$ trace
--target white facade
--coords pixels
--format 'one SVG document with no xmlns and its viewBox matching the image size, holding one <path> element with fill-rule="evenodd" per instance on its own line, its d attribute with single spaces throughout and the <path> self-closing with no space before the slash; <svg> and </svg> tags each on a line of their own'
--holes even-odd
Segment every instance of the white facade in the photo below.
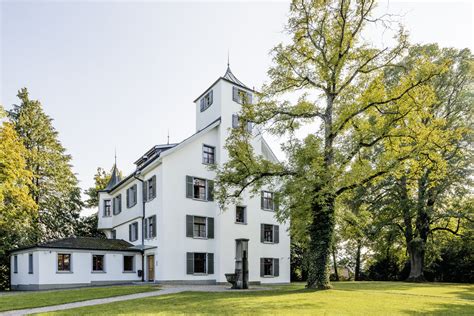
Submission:
<svg viewBox="0 0 474 316">
<path fill-rule="evenodd" d="M 140 170 L 139 178 L 143 180 L 156 176 L 156 197 L 145 204 L 145 218 L 156 214 L 157 224 L 157 237 L 143 240 L 145 248 L 154 247 L 145 251 L 145 256 L 154 254 L 154 276 L 149 278 L 148 260 L 144 260 L 145 279 L 152 279 L 157 281 L 226 283 L 225 273 L 233 273 L 235 266 L 235 238 L 249 238 L 249 282 L 272 283 L 285 283 L 290 281 L 290 240 L 288 230 L 288 223 L 277 223 L 274 212 L 262 210 L 260 196 L 251 197 L 245 192 L 241 205 L 246 207 L 247 218 L 245 224 L 236 223 L 236 205 L 228 205 L 226 211 L 221 211 L 215 201 L 203 201 L 186 197 L 186 175 L 211 180 L 216 176 L 203 161 L 203 145 L 215 146 L 215 164 L 222 165 L 229 158 L 224 146 L 232 125 L 232 116 L 240 111 L 240 104 L 233 100 L 233 89 L 237 88 L 249 93 L 254 93 L 238 81 L 232 81 L 225 77 L 219 79 L 200 97 L 195 101 L 196 121 L 196 134 L 173 147 L 160 153 L 158 157 L 148 157 L 151 163 Z M 129 224 L 137 220 L 141 237 L 142 217 L 142 183 L 134 177 L 128 177 L 112 190 L 100 194 L 99 227 L 112 237 L 112 230 L 116 231 L 116 238 L 126 240 L 136 245 L 141 245 L 141 238 L 135 241 L 129 241 Z M 209 217 L 214 219 L 214 238 L 200 238 L 186 237 L 186 215 Z M 212 253 L 214 257 L 214 273 L 187 273 L 187 253 Z M 104 199 L 112 199 L 119 194 L 122 194 L 122 210 L 120 214 L 104 218 Z M 261 224 L 269 224 L 278 226 L 279 234 L 279 243 L 261 243 Z M 255 137 L 253 143 L 256 153 L 264 155 L 269 159 L 276 159 L 255 126 L 253 133 Z M 277 276 L 261 275 L 261 258 L 278 258 L 279 272 Z M 137 183 L 138 193 L 138 203 L 130 209 L 126 205 L 126 189 Z M 201 100 L 212 90 L 212 104 L 202 112 L 200 107 Z"/>
<path fill-rule="evenodd" d="M 11 281 L 12 289 L 23 290 L 36 290 L 58 288 L 64 288 L 82 286 L 129 283 L 142 280 L 137 275 L 136 270 L 141 267 L 141 261 L 142 257 L 139 252 L 119 251 L 89 250 L 45 248 L 38 248 L 34 248 L 16 251 L 11 254 Z M 61 272 L 58 268 L 58 255 L 70 255 L 70 267 Z M 93 255 L 97 255 L 104 256 L 103 268 L 102 271 L 93 271 Z M 123 271 L 123 256 L 133 256 L 133 262 L 134 266 L 131 271 Z M 30 262 L 29 256 L 32 256 L 32 265 Z"/>
<path fill-rule="evenodd" d="M 245 207 L 245 219 L 243 223 L 236 221 L 236 205 L 229 205 L 223 212 L 212 198 L 212 185 L 215 174 L 203 160 L 204 145 L 213 146 L 213 163 L 219 166 L 229 160 L 224 146 L 233 125 L 233 116 L 239 113 L 241 106 L 235 99 L 243 92 L 252 97 L 253 91 L 238 81 L 228 69 L 224 77 L 220 78 L 195 101 L 196 121 L 196 133 L 179 144 L 155 146 L 137 161 L 137 171 L 122 180 L 113 177 L 107 188 L 99 193 L 98 228 L 106 233 L 108 238 L 125 240 L 144 252 L 137 255 L 135 273 L 123 273 L 121 261 L 116 259 L 124 254 L 106 252 L 106 270 L 98 276 L 90 271 L 91 251 L 73 251 L 73 270 L 67 274 L 56 273 L 56 250 L 32 249 L 26 250 L 17 256 L 26 256 L 28 251 L 33 253 L 37 274 L 12 273 L 12 285 L 33 284 L 89 284 L 100 281 L 134 281 L 142 279 L 139 270 L 145 271 L 142 278 L 147 281 L 191 283 L 226 283 L 225 273 L 233 273 L 235 268 L 236 239 L 243 238 L 249 239 L 248 250 L 249 281 L 255 283 L 290 283 L 290 240 L 287 223 L 280 223 L 276 220 L 274 210 L 263 210 L 261 195 L 252 197 L 245 191 L 238 206 Z M 254 152 L 271 160 L 277 160 L 258 130 L 258 126 L 252 129 Z M 154 227 L 147 225 L 149 234 L 144 234 L 144 222 L 154 216 Z M 269 191 L 265 206 L 277 204 Z M 155 191 L 143 203 L 143 187 L 149 188 L 148 193 Z M 21 271 L 25 271 L 28 260 L 21 257 Z M 204 98 L 209 106 L 201 110 L 201 103 Z M 135 193 L 130 193 L 127 199 L 127 190 L 135 186 Z"/>
</svg>

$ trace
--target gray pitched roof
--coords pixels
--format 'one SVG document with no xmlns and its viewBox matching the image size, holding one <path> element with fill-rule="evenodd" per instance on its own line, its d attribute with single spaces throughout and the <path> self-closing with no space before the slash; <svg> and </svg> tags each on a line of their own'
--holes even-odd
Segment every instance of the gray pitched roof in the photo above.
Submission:
<svg viewBox="0 0 474 316">
<path fill-rule="evenodd" d="M 246 85 L 236 78 L 234 74 L 232 72 L 229 65 L 228 66 L 226 72 L 222 78 L 227 79 L 227 80 L 232 82 L 236 84 L 251 90 L 250 88 L 246 86 Z"/>
<path fill-rule="evenodd" d="M 119 173 L 117 169 L 116 164 L 114 164 L 111 177 L 105 189 L 103 190 L 108 191 L 121 181 L 121 179 Z"/>
<path fill-rule="evenodd" d="M 128 251 L 139 252 L 139 249 L 133 248 L 132 249 L 133 245 L 124 240 L 114 239 L 107 239 L 88 237 L 70 237 L 61 239 L 40 243 L 14 249 L 9 252 L 14 252 L 20 250 L 24 250 L 34 248 L 43 248 L 72 249 L 93 250 L 116 251 Z"/>
</svg>

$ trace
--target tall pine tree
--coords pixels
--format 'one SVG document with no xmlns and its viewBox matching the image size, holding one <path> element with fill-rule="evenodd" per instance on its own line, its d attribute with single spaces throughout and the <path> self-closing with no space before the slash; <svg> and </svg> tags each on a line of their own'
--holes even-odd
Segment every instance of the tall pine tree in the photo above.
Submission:
<svg viewBox="0 0 474 316">
<path fill-rule="evenodd" d="M 31 196 L 38 207 L 38 219 L 36 225 L 36 241 L 65 237 L 73 234 L 82 205 L 78 181 L 72 170 L 71 157 L 58 139 L 58 133 L 52 125 L 52 119 L 44 113 L 40 102 L 36 100 L 30 100 L 27 89 L 23 87 L 17 95 L 21 102 L 19 105 L 15 105 L 9 113 L 10 118 L 27 151 L 26 160 L 26 168 L 32 175 L 29 191 Z"/>
</svg>

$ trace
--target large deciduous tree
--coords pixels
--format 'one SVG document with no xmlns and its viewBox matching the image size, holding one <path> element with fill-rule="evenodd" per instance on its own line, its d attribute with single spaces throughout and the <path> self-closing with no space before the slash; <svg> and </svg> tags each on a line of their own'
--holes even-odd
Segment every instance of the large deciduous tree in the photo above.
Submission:
<svg viewBox="0 0 474 316">
<path fill-rule="evenodd" d="M 7 121 L 3 121 L 0 126 L 0 289 L 8 288 L 9 270 L 9 259 L 7 255 L 7 251 L 23 243 L 29 242 L 37 214 L 37 206 L 29 193 L 29 187 L 31 183 L 31 174 L 26 168 L 26 158 L 27 152 L 22 142 L 11 123 Z M 6 113 L 0 105 L 0 120 L 4 119 Z"/>
<path fill-rule="evenodd" d="M 71 157 L 58 139 L 58 134 L 52 124 L 52 119 L 44 113 L 40 102 L 36 100 L 30 100 L 27 89 L 23 87 L 17 95 L 21 102 L 19 105 L 14 105 L 13 109 L 9 112 L 9 116 L 26 150 L 26 169 L 31 175 L 31 180 L 29 184 L 29 194 L 38 206 L 38 213 L 36 227 L 36 241 L 63 237 L 72 235 L 82 206 L 78 181 L 71 167 Z"/>
<path fill-rule="evenodd" d="M 400 142 L 418 137 L 422 131 L 409 132 L 405 126 L 416 122 L 426 109 L 423 105 L 434 96 L 428 82 L 442 70 L 423 58 L 417 61 L 415 68 L 407 69 L 397 65 L 408 46 L 404 32 L 396 31 L 394 47 L 377 48 L 364 40 L 363 33 L 367 26 L 382 21 L 373 15 L 375 0 L 294 0 L 291 5 L 288 23 L 286 29 L 291 37 L 290 42 L 277 45 L 273 50 L 273 65 L 268 72 L 270 80 L 262 89 L 256 104 L 242 104 L 241 119 L 255 122 L 259 130 L 284 139 L 283 149 L 289 160 L 282 162 L 271 162 L 255 154 L 251 145 L 252 137 L 243 127 L 233 130 L 226 146 L 230 159 L 218 172 L 218 199 L 222 206 L 239 199 L 245 188 L 256 194 L 261 186 L 279 183 L 282 207 L 279 215 L 281 219 L 291 218 L 293 228 L 299 229 L 297 235 L 306 235 L 308 242 L 308 287 L 322 289 L 330 288 L 328 268 L 335 224 L 335 201 L 343 193 L 386 174 L 401 162 L 417 152 L 417 145 L 406 149 L 396 145 Z M 398 67 L 403 75 L 387 89 L 388 80 L 387 71 Z M 313 131 L 301 138 L 295 136 L 302 126 Z"/>
<path fill-rule="evenodd" d="M 388 225 L 396 225 L 404 238 L 410 262 L 409 280 L 418 281 L 424 280 L 425 257 L 430 236 L 443 232 L 455 235 L 462 235 L 463 222 L 472 221 L 472 209 L 460 206 L 472 199 L 472 147 L 473 127 L 472 119 L 474 114 L 472 89 L 473 85 L 473 57 L 470 50 L 440 49 L 436 44 L 412 47 L 409 54 L 402 64 L 408 69 L 421 57 L 430 59 L 433 64 L 449 64 L 447 70 L 432 80 L 432 86 L 436 96 L 426 106 L 432 110 L 421 118 L 418 125 L 409 127 L 413 130 L 417 129 L 426 131 L 414 142 L 399 142 L 400 147 L 418 146 L 423 142 L 424 150 L 417 155 L 406 160 L 396 175 L 388 178 L 380 188 L 377 210 L 381 213 L 378 219 L 383 219 Z M 399 78 L 397 72 L 394 72 L 394 81 Z"/>
</svg>

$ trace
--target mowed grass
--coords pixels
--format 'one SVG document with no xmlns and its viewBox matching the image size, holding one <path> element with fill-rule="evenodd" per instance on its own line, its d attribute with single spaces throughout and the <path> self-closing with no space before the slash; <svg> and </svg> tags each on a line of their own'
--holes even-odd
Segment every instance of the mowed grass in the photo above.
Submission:
<svg viewBox="0 0 474 316">
<path fill-rule="evenodd" d="M 155 291 L 159 289 L 157 286 L 147 285 L 130 285 L 128 286 L 117 286 L 95 287 L 64 290 L 44 291 L 32 292 L 10 293 L 0 295 L 0 312 L 4 311 L 48 306 L 94 299 L 111 297 L 139 293 L 144 292 Z"/>
<path fill-rule="evenodd" d="M 334 289 L 327 291 L 317 291 L 304 289 L 304 284 L 293 284 L 286 286 L 274 287 L 269 291 L 229 291 L 217 293 L 189 292 L 159 296 L 61 311 L 50 314 L 69 315 L 100 314 L 229 314 L 245 314 L 260 315 L 264 314 L 297 315 L 410 315 L 417 314 L 440 315 L 474 315 L 474 285 L 430 283 L 417 284 L 398 282 L 341 282 L 333 284 Z"/>
</svg>

